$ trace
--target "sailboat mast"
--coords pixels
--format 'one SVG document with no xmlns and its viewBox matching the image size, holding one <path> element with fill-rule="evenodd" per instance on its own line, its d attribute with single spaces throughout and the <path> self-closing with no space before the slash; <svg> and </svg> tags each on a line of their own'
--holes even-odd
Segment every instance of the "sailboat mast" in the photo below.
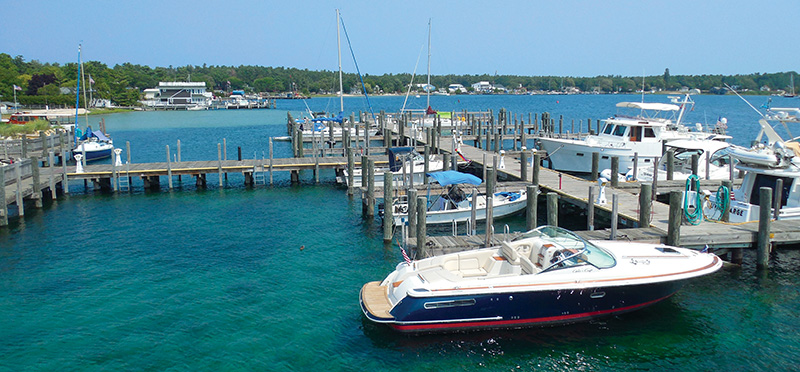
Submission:
<svg viewBox="0 0 800 372">
<path fill-rule="evenodd" d="M 430 45 L 431 47 L 431 21 L 429 18 L 429 22 L 428 24 L 429 28 L 428 37 L 428 50 L 427 73 L 427 84 L 426 88 L 427 96 L 427 106 L 430 107 L 430 68 L 431 50 Z"/>
<path fill-rule="evenodd" d="M 79 61 L 77 75 L 76 98 L 76 102 L 75 123 L 77 129 L 77 127 L 79 116 L 79 105 L 80 89 L 81 67 L 81 46 L 79 43 L 78 54 L 78 59 Z"/>
<path fill-rule="evenodd" d="M 340 31 L 340 26 L 339 28 L 340 20 L 340 14 L 338 9 L 336 9 L 336 16 L 337 38 L 338 61 L 339 73 L 339 88 L 340 108 L 340 112 L 344 112 L 343 105 L 343 92 L 342 71 L 341 54 Z"/>
</svg>

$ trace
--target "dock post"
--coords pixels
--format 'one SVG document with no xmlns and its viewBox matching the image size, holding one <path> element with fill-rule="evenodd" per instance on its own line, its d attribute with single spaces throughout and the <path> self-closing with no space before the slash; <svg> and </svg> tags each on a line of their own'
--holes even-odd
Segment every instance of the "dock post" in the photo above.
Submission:
<svg viewBox="0 0 800 372">
<path fill-rule="evenodd" d="M 370 159 L 367 160 L 368 172 L 367 197 L 366 216 L 370 217 L 374 217 L 375 201 L 375 172 L 374 168 L 375 162 Z"/>
<path fill-rule="evenodd" d="M 127 163 L 131 163 L 131 154 L 130 145 L 130 141 L 126 141 L 126 159 Z"/>
<path fill-rule="evenodd" d="M 296 150 L 297 149 L 295 158 L 296 157 L 300 157 L 300 158 L 304 157 L 304 151 L 303 136 L 302 131 L 297 130 L 296 134 L 297 132 Z"/>
<path fill-rule="evenodd" d="M 387 128 L 385 128 L 384 130 L 383 128 L 384 140 L 384 145 L 386 148 L 390 148 L 391 146 L 392 141 L 391 138 L 391 130 Z"/>
<path fill-rule="evenodd" d="M 522 149 L 520 153 L 520 177 L 523 182 L 527 182 L 528 180 L 528 167 L 527 150 L 525 146 L 522 146 Z"/>
<path fill-rule="evenodd" d="M 221 145 L 222 144 L 218 143 L 218 172 L 220 187 L 223 187 L 222 164 L 222 150 Z"/>
<path fill-rule="evenodd" d="M 666 179 L 671 181 L 674 177 L 674 149 L 671 148 L 666 151 L 667 160 L 666 158 Z M 657 170 L 657 164 L 655 164 Z"/>
<path fill-rule="evenodd" d="M 496 170 L 491 166 L 487 166 L 487 176 L 485 180 L 485 192 L 487 199 L 491 197 L 494 192 L 495 188 L 495 182 L 496 182 L 495 178 Z"/>
<path fill-rule="evenodd" d="M 39 156 L 35 156 L 31 157 L 32 169 L 32 198 L 35 202 L 35 208 L 43 208 L 40 177 Z M 4 187 L 6 185 L 1 185 Z"/>
<path fill-rule="evenodd" d="M 64 194 L 69 194 L 68 178 L 67 169 L 67 157 L 62 151 L 62 159 L 61 163 L 62 167 L 62 186 Z"/>
<path fill-rule="evenodd" d="M 705 180 L 710 180 L 710 155 L 708 151 L 705 151 Z"/>
<path fill-rule="evenodd" d="M 729 206 L 723 211 L 722 212 L 721 221 L 725 222 L 729 222 L 730 218 L 730 206 Z M 732 190 L 732 181 L 730 180 L 723 180 L 722 182 L 722 186 L 727 188 L 729 192 L 729 194 Z M 719 199 L 716 203 L 720 203 Z"/>
<path fill-rule="evenodd" d="M 490 247 L 492 242 L 494 230 L 493 225 L 493 197 L 487 193 L 486 203 L 486 207 L 485 205 L 486 210 L 485 231 L 486 232 L 485 237 L 485 247 Z"/>
<path fill-rule="evenodd" d="M 427 185 L 428 184 L 428 180 L 426 174 L 429 172 L 430 168 L 429 160 L 430 154 L 430 145 L 426 143 L 424 147 L 424 169 L 422 177 L 423 179 L 423 184 Z M 413 183 L 413 175 L 412 177 L 412 185 Z M 430 134 L 430 131 L 427 132 Z"/>
<path fill-rule="evenodd" d="M 273 139 L 271 136 L 269 139 L 269 179 L 270 185 L 273 185 Z M 262 162 L 263 160 L 263 151 L 262 153 Z"/>
<path fill-rule="evenodd" d="M 541 162 L 541 156 L 539 152 L 538 151 L 534 151 L 533 156 L 532 182 L 531 183 L 538 186 L 539 184 L 539 174 Z"/>
<path fill-rule="evenodd" d="M 638 156 L 638 152 L 634 152 L 633 161 L 633 169 L 632 167 L 633 180 L 637 180 L 638 178 L 638 160 L 639 160 Z"/>
<path fill-rule="evenodd" d="M 500 128 L 497 129 L 499 130 L 495 130 L 494 137 L 494 152 L 499 152 L 501 148 L 502 143 L 500 133 Z M 499 123 L 498 126 L 499 127 Z"/>
<path fill-rule="evenodd" d="M 554 192 L 549 192 L 547 195 L 547 225 L 558 226 L 558 194 Z"/>
<path fill-rule="evenodd" d="M 735 174 L 735 168 L 733 165 L 733 157 L 732 155 L 728 155 L 727 160 L 728 158 L 729 176 L 729 180 L 732 181 L 734 180 Z"/>
<path fill-rule="evenodd" d="M 24 216 L 24 204 L 22 195 L 21 182 L 21 171 L 20 162 L 15 162 L 14 164 L 16 179 L 16 203 L 18 207 L 19 216 L 22 217 Z M 6 185 L 1 185 L 4 187 Z"/>
<path fill-rule="evenodd" d="M 443 161 L 443 170 L 450 170 L 451 162 L 451 154 L 449 153 L 442 153 Z"/>
<path fill-rule="evenodd" d="M 0 226 L 8 226 L 8 209 L 6 200 L 5 183 L 5 166 L 0 166 L 0 222 Z"/>
<path fill-rule="evenodd" d="M 618 217 L 618 200 L 619 194 L 615 192 L 612 196 L 612 211 L 610 225 L 611 230 L 610 235 L 610 240 L 616 240 L 617 235 Z"/>
<path fill-rule="evenodd" d="M 347 171 L 348 171 L 346 183 L 347 185 L 347 195 L 351 197 L 354 193 L 354 174 L 355 167 L 354 156 L 352 148 L 347 147 L 345 148 L 347 159 Z M 363 171 L 362 176 L 363 178 Z"/>
<path fill-rule="evenodd" d="M 53 150 L 49 150 L 49 166 L 50 171 L 49 178 L 49 186 L 51 194 L 51 197 L 54 201 L 57 197 L 55 186 L 55 174 L 54 168 L 55 154 Z M 4 186 L 4 182 L 0 182 L 0 185 Z M 4 201 L 6 200 L 2 199 L 4 203 Z"/>
<path fill-rule="evenodd" d="M 223 160 L 227 161 L 227 145 L 226 138 L 223 138 L 223 143 L 222 141 L 223 146 L 222 151 L 223 156 Z M 227 174 L 226 175 L 227 177 Z"/>
<path fill-rule="evenodd" d="M 617 188 L 619 183 L 619 157 L 615 156 L 611 157 L 611 173 L 610 177 L 611 177 L 610 181 L 611 185 L 613 188 Z"/>
<path fill-rule="evenodd" d="M 417 225 L 417 190 L 414 188 L 412 188 L 407 191 L 407 213 L 408 233 L 408 237 L 412 238 L 416 237 Z"/>
<path fill-rule="evenodd" d="M 651 221 L 652 185 L 647 183 L 642 183 L 640 187 L 639 202 L 639 227 L 649 227 Z"/>
<path fill-rule="evenodd" d="M 591 174 L 591 181 L 596 181 L 599 177 L 599 165 L 600 155 L 597 151 L 592 153 Z"/>
<path fill-rule="evenodd" d="M 21 141 L 21 158 L 28 158 L 27 154 L 28 152 L 28 143 L 27 136 L 22 136 Z"/>
<path fill-rule="evenodd" d="M 587 205 L 587 231 L 594 231 L 594 206 L 595 202 L 594 195 L 594 186 L 589 186 Z"/>
<path fill-rule="evenodd" d="M 478 189 L 473 186 L 471 201 L 470 227 L 471 231 L 468 232 L 468 234 L 475 235 L 477 230 L 477 205 Z"/>
<path fill-rule="evenodd" d="M 668 227 L 666 244 L 672 246 L 680 246 L 680 226 L 682 222 L 682 208 L 681 204 L 682 200 L 682 192 L 678 191 L 670 191 Z"/>
<path fill-rule="evenodd" d="M 383 236 L 384 242 L 391 242 L 393 235 L 393 227 L 394 223 L 393 216 L 393 172 L 388 171 L 384 173 L 384 201 Z M 389 132 L 388 128 L 384 131 Z"/>
<path fill-rule="evenodd" d="M 417 220 L 416 231 L 417 253 L 421 259 L 427 256 L 426 248 L 427 232 L 426 228 L 427 198 L 422 196 L 417 198 L 416 207 Z"/>
<path fill-rule="evenodd" d="M 692 154 L 691 159 L 691 170 L 693 175 L 698 176 L 698 171 L 699 155 L 697 154 Z"/>
<path fill-rule="evenodd" d="M 760 209 L 759 214 L 759 223 L 757 239 L 757 268 L 761 269 L 768 268 L 769 264 L 770 242 L 770 228 L 772 196 L 772 189 L 768 187 L 761 187 L 759 191 L 759 205 Z"/>
<path fill-rule="evenodd" d="M 171 165 L 170 152 L 169 145 L 166 145 L 166 150 L 167 168 L 168 186 L 170 190 L 173 189 L 173 183 Z"/>
<path fill-rule="evenodd" d="M 773 219 L 778 220 L 779 215 L 782 202 L 783 186 L 783 179 L 779 178 L 776 181 L 775 191 L 773 195 L 773 201 L 774 199 L 773 208 Z"/>
<path fill-rule="evenodd" d="M 538 185 L 527 185 L 526 188 L 527 199 L 526 212 L 526 230 L 528 231 L 534 229 L 538 226 L 538 221 L 537 223 L 538 215 L 537 216 L 538 208 Z"/>
<path fill-rule="evenodd" d="M 47 138 L 45 135 L 44 131 L 40 130 L 39 133 L 39 137 L 42 143 L 42 154 L 41 156 L 43 160 L 41 161 L 46 162 L 50 161 L 49 160 L 48 157 L 48 147 Z"/>
<path fill-rule="evenodd" d="M 651 199 L 654 200 L 656 199 L 657 195 L 659 167 L 660 158 L 655 156 L 654 161 L 654 166 L 652 184 L 652 194 Z"/>
</svg>

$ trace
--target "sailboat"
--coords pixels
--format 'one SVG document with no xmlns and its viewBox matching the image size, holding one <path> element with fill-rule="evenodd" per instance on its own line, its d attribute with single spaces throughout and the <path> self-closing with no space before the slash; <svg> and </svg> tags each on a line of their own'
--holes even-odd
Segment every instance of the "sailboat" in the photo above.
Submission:
<svg viewBox="0 0 800 372">
<path fill-rule="evenodd" d="M 88 124 L 88 110 L 85 111 L 87 118 L 87 126 L 85 132 L 81 134 L 78 124 L 80 89 L 80 84 L 84 74 L 81 56 L 81 46 L 79 43 L 78 56 L 79 63 L 78 66 L 77 87 L 76 91 L 75 138 L 76 147 L 72 150 L 73 154 L 81 154 L 85 161 L 91 161 L 110 157 L 114 148 L 112 140 L 102 131 L 93 131 Z M 86 93 L 84 89 L 84 101 L 86 102 Z"/>
<path fill-rule="evenodd" d="M 432 127 L 436 124 L 437 116 L 440 121 L 443 128 L 453 128 L 457 126 L 466 124 L 463 118 L 452 117 L 451 113 L 441 113 L 433 109 L 430 103 L 430 96 L 432 91 L 435 91 L 435 87 L 431 85 L 430 78 L 431 42 L 431 22 L 429 18 L 428 29 L 428 50 L 427 73 L 427 82 L 424 88 L 426 95 L 426 107 L 423 117 L 413 121 L 412 124 L 423 127 Z"/>
<path fill-rule="evenodd" d="M 790 98 L 794 98 L 795 96 L 794 84 L 793 79 L 793 74 L 791 74 L 790 77 L 790 83 L 791 93 L 786 93 L 785 92 L 784 97 Z"/>
<path fill-rule="evenodd" d="M 344 115 L 343 94 L 343 86 L 340 29 L 340 14 L 338 9 L 336 9 L 337 40 L 338 62 L 339 87 L 338 94 L 340 105 L 340 112 L 335 117 L 314 117 L 314 115 L 306 119 L 302 119 L 297 121 L 300 125 L 301 130 L 304 137 L 310 136 L 315 137 L 330 138 L 328 137 L 341 138 L 343 134 L 342 128 L 333 127 L 334 123 L 342 125 L 345 121 Z M 371 128 L 368 134 L 372 136 L 377 134 L 377 129 Z M 355 137 L 356 133 L 355 128 L 349 128 L 350 135 Z"/>
</svg>

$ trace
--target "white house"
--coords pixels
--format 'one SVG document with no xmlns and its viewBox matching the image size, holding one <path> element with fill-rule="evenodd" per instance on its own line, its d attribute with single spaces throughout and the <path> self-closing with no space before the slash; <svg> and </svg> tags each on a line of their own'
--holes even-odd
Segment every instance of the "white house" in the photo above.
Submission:
<svg viewBox="0 0 800 372">
<path fill-rule="evenodd" d="M 492 84 L 487 81 L 480 81 L 480 82 L 473 84 L 472 85 L 473 90 L 478 93 L 481 93 L 492 92 L 494 88 Z"/>
<path fill-rule="evenodd" d="M 448 91 L 451 93 L 466 93 L 467 91 L 465 87 L 461 84 L 450 84 L 448 87 Z"/>
<path fill-rule="evenodd" d="M 146 107 L 168 108 L 172 109 L 179 108 L 186 108 L 192 106 L 209 106 L 212 99 L 212 93 L 206 91 L 206 82 L 159 82 L 158 88 L 144 89 L 145 98 L 142 102 Z"/>
</svg>

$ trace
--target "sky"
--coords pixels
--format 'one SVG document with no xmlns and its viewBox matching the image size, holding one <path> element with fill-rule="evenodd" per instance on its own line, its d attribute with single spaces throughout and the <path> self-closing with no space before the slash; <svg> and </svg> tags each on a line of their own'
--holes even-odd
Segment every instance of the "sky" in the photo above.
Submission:
<svg viewBox="0 0 800 372">
<path fill-rule="evenodd" d="M 741 74 L 797 71 L 800 55 L 796 30 L 800 1 L 685 0 L 655 1 L 574 0 L 482 1 L 395 0 L 347 1 L 301 0 L 271 1 L 141 0 L 127 1 L 53 0 L 0 0 L 0 51 L 30 61 L 66 63 L 77 61 L 77 45 L 82 44 L 84 61 L 99 61 L 111 66 L 128 63 L 159 67 L 194 65 L 252 65 L 337 71 L 336 22 L 335 9 L 340 9 L 360 72 L 367 74 L 427 73 L 427 23 L 431 22 L 431 74 L 488 74 L 537 76 L 662 75 L 667 67 L 672 75 Z M 344 33 L 342 33 L 342 66 L 345 72 L 356 72 Z M 21 22 L 12 26 L 11 19 Z"/>
</svg>

